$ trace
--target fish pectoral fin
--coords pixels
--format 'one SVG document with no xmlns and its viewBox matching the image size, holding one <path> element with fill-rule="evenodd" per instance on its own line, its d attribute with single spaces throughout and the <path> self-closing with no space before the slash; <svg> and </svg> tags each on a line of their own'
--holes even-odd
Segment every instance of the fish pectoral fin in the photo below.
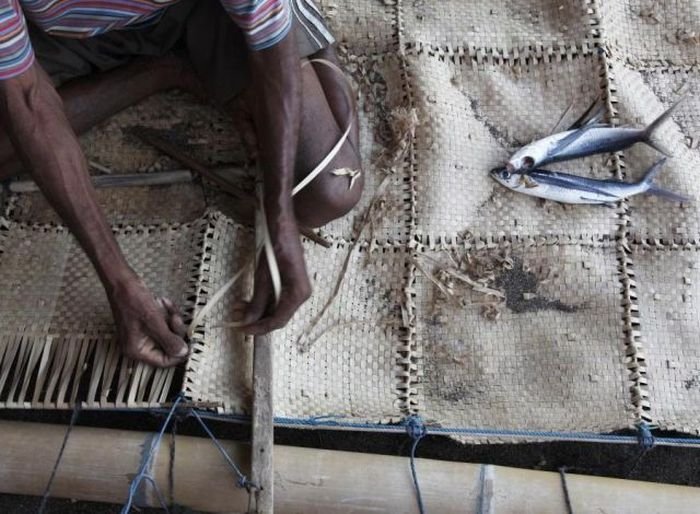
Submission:
<svg viewBox="0 0 700 514">
<path fill-rule="evenodd" d="M 597 97 L 581 116 L 570 126 L 568 130 L 575 130 L 588 125 L 593 125 L 599 123 L 605 112 L 605 106 L 600 97 Z"/>
<path fill-rule="evenodd" d="M 530 189 L 534 188 L 539 187 L 539 185 L 535 180 L 530 177 L 526 175 L 522 175 L 520 181 L 520 183 L 524 185 L 525 187 Z"/>
<path fill-rule="evenodd" d="M 550 135 L 556 133 L 560 127 L 564 119 L 569 113 L 572 109 L 574 104 L 573 100 L 562 114 L 557 122 L 549 133 Z M 572 127 L 567 130 L 571 130 L 578 127 L 576 127 L 572 126 Z"/>
</svg>

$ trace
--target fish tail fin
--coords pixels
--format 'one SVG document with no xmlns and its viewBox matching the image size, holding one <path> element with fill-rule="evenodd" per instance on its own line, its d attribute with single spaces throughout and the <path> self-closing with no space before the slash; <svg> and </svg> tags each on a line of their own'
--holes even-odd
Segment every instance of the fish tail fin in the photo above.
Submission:
<svg viewBox="0 0 700 514">
<path fill-rule="evenodd" d="M 658 128 L 668 120 L 675 110 L 683 101 L 687 97 L 683 96 L 644 129 L 643 140 L 647 144 L 661 153 L 668 157 L 673 156 L 669 149 L 659 142 L 653 139 L 653 135 Z"/>
<path fill-rule="evenodd" d="M 656 185 L 652 182 L 660 172 L 667 159 L 666 158 L 662 158 L 649 168 L 641 182 L 645 186 L 644 193 L 661 197 L 675 202 L 688 203 L 690 198 L 673 192 Z"/>
<path fill-rule="evenodd" d="M 646 192 L 648 194 L 661 197 L 669 200 L 675 202 L 688 203 L 692 200 L 689 197 L 675 193 L 666 189 L 660 187 L 652 184 Z"/>
</svg>

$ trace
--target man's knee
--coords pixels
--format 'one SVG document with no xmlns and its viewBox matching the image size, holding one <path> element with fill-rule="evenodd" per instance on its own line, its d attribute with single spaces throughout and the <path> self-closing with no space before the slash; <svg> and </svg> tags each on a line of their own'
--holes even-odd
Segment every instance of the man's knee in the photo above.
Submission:
<svg viewBox="0 0 700 514">
<path fill-rule="evenodd" d="M 314 227 L 319 227 L 344 216 L 350 212 L 360 200 L 364 185 L 364 175 L 359 168 L 341 168 L 322 173 L 316 180 L 314 185 L 299 193 L 295 200 L 295 211 L 298 221 L 305 226 Z"/>
</svg>

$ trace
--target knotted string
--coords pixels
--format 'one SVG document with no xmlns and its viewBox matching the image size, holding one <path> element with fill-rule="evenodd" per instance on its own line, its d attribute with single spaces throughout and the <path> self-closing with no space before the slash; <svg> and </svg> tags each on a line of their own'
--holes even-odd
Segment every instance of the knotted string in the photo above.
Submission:
<svg viewBox="0 0 700 514">
<path fill-rule="evenodd" d="M 654 448 L 656 443 L 655 438 L 651 431 L 651 427 L 644 421 L 637 424 L 637 435 L 640 451 L 633 465 L 626 475 L 627 479 L 635 472 L 645 455 Z"/>
<path fill-rule="evenodd" d="M 74 426 L 75 426 L 80 410 L 80 403 L 76 402 L 67 428 L 56 460 L 51 472 L 50 477 L 45 488 L 40 505 L 38 510 L 38 514 L 44 514 L 50 494 L 51 488 L 64 453 L 68 440 Z"/>
<path fill-rule="evenodd" d="M 420 514 L 425 514 L 425 510 L 415 464 L 416 458 L 415 456 L 417 447 L 420 442 L 427 434 L 427 429 L 424 423 L 420 417 L 415 415 L 410 415 L 404 422 L 406 428 L 406 432 L 413 441 L 410 454 L 410 465 L 412 477 L 416 494 L 416 497 Z"/>
</svg>

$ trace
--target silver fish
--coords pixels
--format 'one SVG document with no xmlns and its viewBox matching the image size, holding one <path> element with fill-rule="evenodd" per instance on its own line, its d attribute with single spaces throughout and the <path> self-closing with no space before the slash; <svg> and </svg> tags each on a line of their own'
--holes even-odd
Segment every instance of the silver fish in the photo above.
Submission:
<svg viewBox="0 0 700 514">
<path fill-rule="evenodd" d="M 652 139 L 654 133 L 669 117 L 683 99 L 683 97 L 672 106 L 645 128 L 615 127 L 599 123 L 597 116 L 585 123 L 579 128 L 557 133 L 531 143 L 518 150 L 508 161 L 506 167 L 511 171 L 517 171 L 531 169 L 551 163 L 574 159 L 600 153 L 616 152 L 627 148 L 642 141 L 667 156 L 669 152 Z"/>
<path fill-rule="evenodd" d="M 690 202 L 688 198 L 662 188 L 652 183 L 654 178 L 661 170 L 666 160 L 664 157 L 653 165 L 639 182 L 630 183 L 614 180 L 597 180 L 564 173 L 538 169 L 523 171 L 511 171 L 506 168 L 496 168 L 490 172 L 491 177 L 508 189 L 529 195 L 562 203 L 575 204 L 586 204 L 609 205 L 626 198 L 640 194 L 647 194 L 656 195 L 677 202 Z"/>
</svg>

